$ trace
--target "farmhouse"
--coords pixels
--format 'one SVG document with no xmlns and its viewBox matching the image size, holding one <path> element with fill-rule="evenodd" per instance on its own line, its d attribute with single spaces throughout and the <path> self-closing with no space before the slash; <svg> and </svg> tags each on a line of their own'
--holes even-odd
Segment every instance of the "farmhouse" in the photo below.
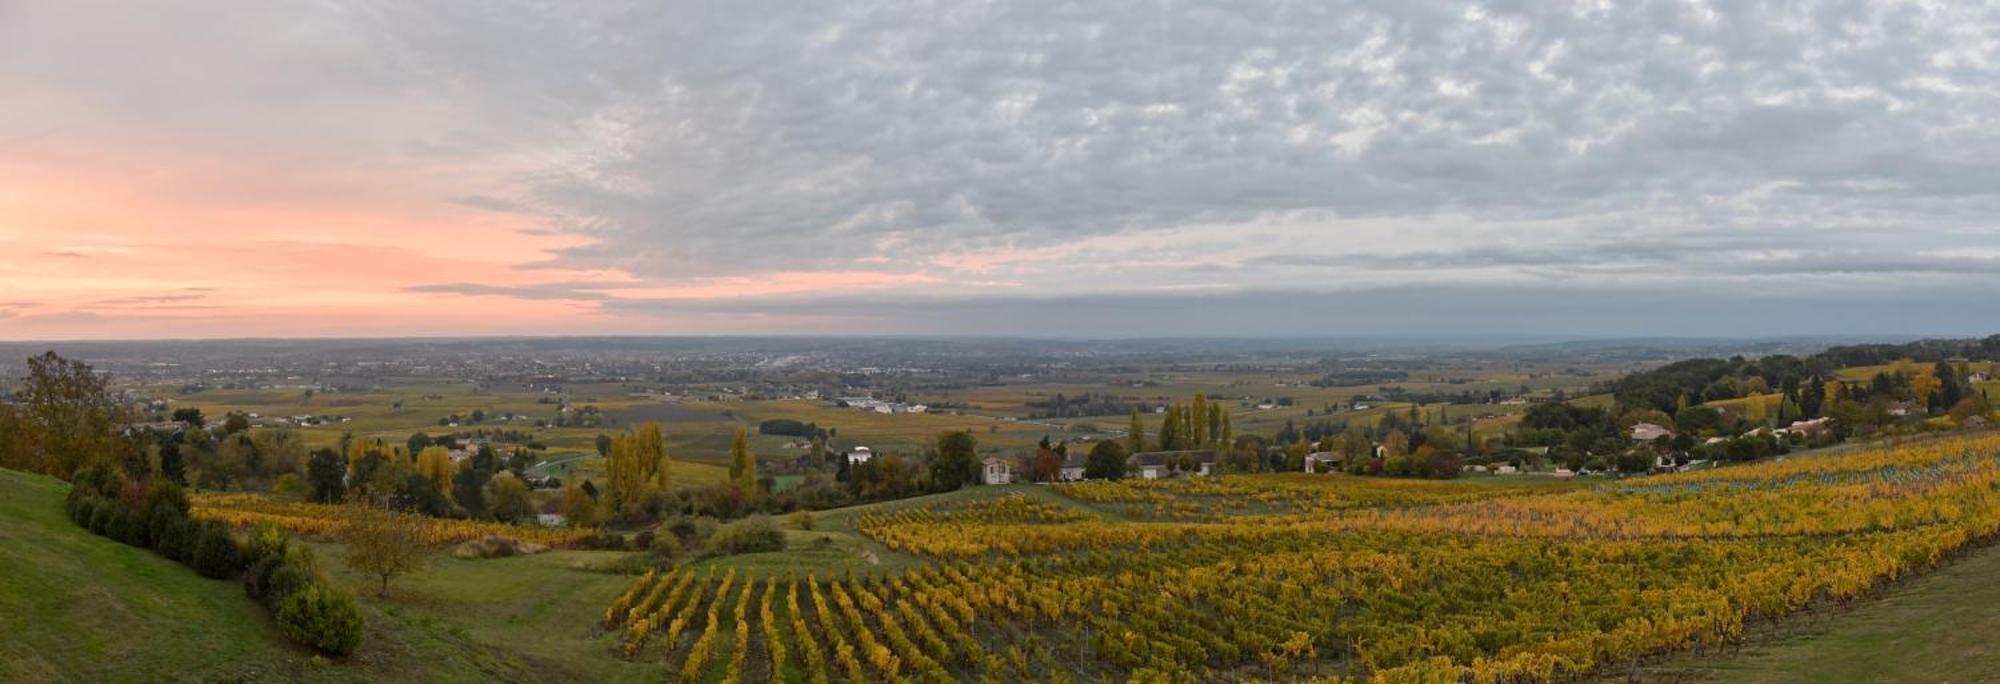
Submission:
<svg viewBox="0 0 2000 684">
<path fill-rule="evenodd" d="M 1304 471 L 1308 473 L 1317 473 L 1338 472 L 1343 460 L 1343 456 L 1336 452 L 1314 452 L 1306 455 L 1304 461 Z"/>
<path fill-rule="evenodd" d="M 1128 457 L 1128 475 L 1144 479 L 1159 479 L 1173 476 L 1178 473 L 1205 476 L 1214 472 L 1215 455 L 1212 450 L 1179 450 L 1175 451 L 1157 451 L 1136 453 Z"/>
<path fill-rule="evenodd" d="M 1087 458 L 1083 453 L 1070 453 L 1064 459 L 1060 469 L 1059 480 L 1067 482 L 1081 481 L 1085 479 L 1084 475 Z"/>
<path fill-rule="evenodd" d="M 847 452 L 846 456 L 849 464 L 858 464 L 865 463 L 871 460 L 874 455 L 871 449 L 866 446 L 858 446 Z"/>
<path fill-rule="evenodd" d="M 1630 434 L 1632 441 L 1650 442 L 1662 437 L 1670 437 L 1674 435 L 1671 429 L 1655 424 L 1642 422 L 1633 425 Z"/>
<path fill-rule="evenodd" d="M 1171 470 L 1170 466 L 1173 452 L 1148 452 L 1136 454 L 1132 458 L 1131 472 L 1137 477 L 1144 479 L 1161 479 L 1167 477 Z"/>
<path fill-rule="evenodd" d="M 1831 417 L 1822 417 L 1816 419 L 1795 421 L 1786 428 L 1787 432 L 1807 437 L 1818 436 L 1831 428 Z"/>
<path fill-rule="evenodd" d="M 983 483 L 989 485 L 1010 484 L 1013 480 L 1012 465 L 1010 461 L 997 457 L 989 456 L 982 460 L 983 469 L 982 478 Z"/>
</svg>

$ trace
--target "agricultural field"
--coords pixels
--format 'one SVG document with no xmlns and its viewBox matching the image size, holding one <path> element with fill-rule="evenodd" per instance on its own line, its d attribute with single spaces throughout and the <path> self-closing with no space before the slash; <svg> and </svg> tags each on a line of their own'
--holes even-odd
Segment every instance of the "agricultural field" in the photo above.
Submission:
<svg viewBox="0 0 2000 684">
<path fill-rule="evenodd" d="M 1378 681 L 1549 681 L 1590 675 L 1650 654 L 1715 650 L 1744 638 L 1746 628 L 1814 606 L 1852 602 L 2000 534 L 2000 437 L 1981 436 L 1842 450 L 1686 474 L 1582 485 L 1522 477 L 1440 483 L 1274 475 L 1038 487 L 999 487 L 869 508 L 850 517 L 853 531 L 903 559 L 876 572 L 766 563 L 754 569 L 722 563 L 660 572 L 640 579 L 606 607 L 602 625 L 635 661 L 654 663 L 677 681 L 733 680 L 1034 679 L 1302 680 L 1316 676 Z"/>
<path fill-rule="evenodd" d="M 594 438 L 644 422 L 660 422 L 672 457 L 685 469 L 684 485 L 714 483 L 736 430 L 750 431 L 750 447 L 765 461 L 790 461 L 806 454 L 795 436 L 757 434 L 759 422 L 776 419 L 798 420 L 835 431 L 830 449 L 867 445 L 882 453 L 919 454 L 943 431 L 972 431 L 984 450 L 1020 453 L 1043 439 L 1103 439 L 1123 436 L 1130 414 L 1034 419 L 1031 404 L 1056 396 L 1100 395 L 1143 407 L 1188 401 L 1199 392 L 1215 398 L 1231 413 L 1238 434 L 1275 435 L 1285 424 L 1327 419 L 1374 422 L 1387 412 L 1408 413 L 1412 403 L 1369 399 L 1365 409 L 1350 409 L 1356 397 L 1370 397 L 1389 385 L 1414 392 L 1561 391 L 1576 393 L 1619 370 L 1602 364 L 1581 369 L 1542 364 L 1498 362 L 1436 364 L 1397 381 L 1346 387 L 1311 387 L 1312 373 L 1242 370 L 1105 372 L 1089 374 L 1090 380 L 1058 383 L 1029 378 L 1004 380 L 955 390 L 910 392 L 907 400 L 947 405 L 929 413 L 885 414 L 839 406 L 827 399 L 750 399 L 725 386 L 686 386 L 664 393 L 616 383 L 575 384 L 555 394 L 516 383 L 377 378 L 366 389 L 335 391 L 275 386 L 256 389 L 204 389 L 184 394 L 178 386 L 134 386 L 139 395 L 166 398 L 173 408 L 197 408 L 217 422 L 230 413 L 255 414 L 255 424 L 297 430 L 308 448 L 338 447 L 344 437 L 400 444 L 415 432 L 437 435 L 458 431 L 519 431 L 546 448 L 539 456 L 551 464 L 540 472 L 563 477 L 601 475 Z M 1428 422 L 1450 422 L 1472 417 L 1480 435 L 1499 435 L 1516 423 L 1525 404 L 1431 405 L 1420 408 Z M 554 427 L 562 401 L 574 410 L 592 406 L 604 417 L 601 424 L 588 427 Z M 292 416 L 333 416 L 337 422 L 301 427 L 285 426 Z M 478 423 L 440 424 L 470 417 L 476 410 L 488 418 Z M 1148 430 L 1156 429 L 1159 417 L 1149 413 L 1142 418 Z"/>
</svg>

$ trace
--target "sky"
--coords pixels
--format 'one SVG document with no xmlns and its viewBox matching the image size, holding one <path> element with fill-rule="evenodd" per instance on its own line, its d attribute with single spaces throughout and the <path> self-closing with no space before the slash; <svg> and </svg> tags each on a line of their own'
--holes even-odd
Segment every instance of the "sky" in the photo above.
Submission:
<svg viewBox="0 0 2000 684">
<path fill-rule="evenodd" d="M 627 334 L 874 334 L 1083 336 L 1992 334 L 2000 313 L 2000 5 L 1975 2 L 1559 2 L 1057 0 L 770 2 L 128 2 L 0 0 L 0 339 Z"/>
</svg>

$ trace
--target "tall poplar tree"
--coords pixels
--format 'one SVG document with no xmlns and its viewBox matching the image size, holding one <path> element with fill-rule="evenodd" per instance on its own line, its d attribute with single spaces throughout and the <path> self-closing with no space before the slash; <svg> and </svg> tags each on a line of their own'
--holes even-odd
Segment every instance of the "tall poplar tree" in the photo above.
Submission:
<svg viewBox="0 0 2000 684">
<path fill-rule="evenodd" d="M 729 471 L 731 481 L 743 491 L 755 493 L 758 486 L 757 466 L 755 456 L 751 452 L 747 443 L 747 431 L 741 428 L 736 431 L 732 444 Z"/>
<path fill-rule="evenodd" d="M 1145 443 L 1144 429 L 1138 407 L 1133 407 L 1127 437 L 1128 447 L 1131 453 L 1139 453 L 1144 451 Z"/>
</svg>

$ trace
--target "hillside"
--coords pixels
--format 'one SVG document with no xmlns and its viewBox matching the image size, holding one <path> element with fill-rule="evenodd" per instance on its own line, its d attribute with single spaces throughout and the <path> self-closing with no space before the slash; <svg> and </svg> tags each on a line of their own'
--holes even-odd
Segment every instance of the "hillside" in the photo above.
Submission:
<svg viewBox="0 0 2000 684">
<path fill-rule="evenodd" d="M 0 469 L 0 635 L 0 681 L 159 681 L 166 672 L 177 680 L 198 681 L 297 677 L 308 658 L 279 637 L 265 611 L 247 598 L 238 584 L 204 579 L 177 563 L 94 535 L 73 525 L 64 515 L 62 504 L 68 485 L 50 478 Z"/>
<path fill-rule="evenodd" d="M 654 673 L 643 665 L 607 657 L 609 646 L 590 625 L 626 581 L 624 576 L 577 569 L 617 558 L 617 553 L 564 551 L 500 560 L 460 561 L 442 555 L 432 558 L 424 571 L 399 580 L 388 598 L 372 596 L 372 581 L 343 567 L 344 549 L 337 544 L 311 544 L 334 581 L 356 594 L 368 625 L 360 650 L 337 663 L 321 660 L 283 640 L 266 611 L 252 602 L 238 583 L 203 579 L 179 564 L 86 532 L 63 517 L 63 500 L 68 484 L 44 477 L 0 469 L 0 635 L 0 681 L 154 682 L 164 681 L 639 681 Z"/>
</svg>

